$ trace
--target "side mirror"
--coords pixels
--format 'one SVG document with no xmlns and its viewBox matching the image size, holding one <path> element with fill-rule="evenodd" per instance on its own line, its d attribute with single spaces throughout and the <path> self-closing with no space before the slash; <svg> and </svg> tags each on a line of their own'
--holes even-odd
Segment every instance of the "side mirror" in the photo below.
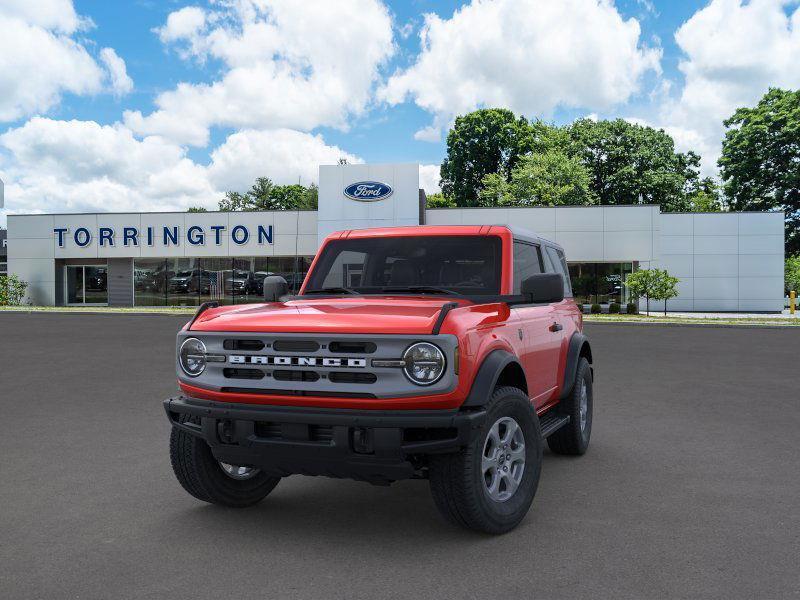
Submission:
<svg viewBox="0 0 800 600">
<path fill-rule="evenodd" d="M 265 302 L 278 302 L 282 296 L 288 295 L 289 290 L 287 281 L 282 276 L 268 276 L 264 278 L 263 285 L 263 294 Z"/>
<path fill-rule="evenodd" d="M 553 303 L 562 301 L 564 297 L 564 290 L 563 275 L 556 273 L 542 273 L 529 276 L 523 280 L 521 286 L 521 293 L 525 296 L 529 297 L 531 303 Z"/>
</svg>

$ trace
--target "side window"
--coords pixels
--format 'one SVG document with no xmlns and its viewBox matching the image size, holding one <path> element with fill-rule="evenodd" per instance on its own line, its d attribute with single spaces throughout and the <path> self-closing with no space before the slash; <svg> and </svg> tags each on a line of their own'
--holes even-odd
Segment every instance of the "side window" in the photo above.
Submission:
<svg viewBox="0 0 800 600">
<path fill-rule="evenodd" d="M 564 281 L 564 297 L 572 297 L 572 293 L 571 284 L 568 267 L 563 252 L 554 248 L 548 246 L 546 249 L 546 253 L 552 264 L 555 272 L 562 274 Z"/>
<path fill-rule="evenodd" d="M 513 293 L 520 294 L 522 281 L 531 275 L 543 272 L 543 268 L 542 259 L 539 247 L 535 245 L 517 241 L 514 241 L 513 280 L 514 280 Z"/>
</svg>

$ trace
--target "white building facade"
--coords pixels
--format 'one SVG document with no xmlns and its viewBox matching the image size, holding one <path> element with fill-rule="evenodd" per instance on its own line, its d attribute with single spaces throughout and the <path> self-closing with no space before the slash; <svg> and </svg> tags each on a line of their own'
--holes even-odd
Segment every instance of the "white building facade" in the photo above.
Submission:
<svg viewBox="0 0 800 600">
<path fill-rule="evenodd" d="M 669 311 L 781 312 L 784 305 L 784 213 L 663 214 L 657 206 L 593 206 L 589 207 L 425 209 L 417 164 L 320 166 L 318 211 L 223 213 L 125 213 L 8 215 L 8 270 L 29 283 L 28 301 L 37 305 L 71 305 L 92 304 L 122 306 L 195 305 L 207 300 L 235 303 L 255 302 L 260 298 L 259 282 L 268 274 L 281 274 L 297 290 L 323 237 L 336 230 L 409 225 L 510 224 L 529 229 L 564 246 L 577 298 L 584 303 L 626 303 L 625 276 L 636 269 L 658 266 L 680 279 L 678 297 L 668 302 Z"/>
</svg>

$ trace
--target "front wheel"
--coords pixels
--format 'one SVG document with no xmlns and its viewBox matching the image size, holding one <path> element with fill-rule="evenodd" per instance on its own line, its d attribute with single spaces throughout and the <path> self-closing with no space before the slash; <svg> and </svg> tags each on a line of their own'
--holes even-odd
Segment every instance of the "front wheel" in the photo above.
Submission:
<svg viewBox="0 0 800 600">
<path fill-rule="evenodd" d="M 451 522 L 467 528 L 494 534 L 507 532 L 516 527 L 528 512 L 538 486 L 542 460 L 542 441 L 539 421 L 531 402 L 520 389 L 509 387 L 502 387 L 495 390 L 487 407 L 487 415 L 481 430 L 470 445 L 457 453 L 432 457 L 430 468 L 430 483 L 433 497 L 438 509 Z"/>
<path fill-rule="evenodd" d="M 186 491 L 199 500 L 228 507 L 241 508 L 253 505 L 259 502 L 273 490 L 280 480 L 280 477 L 271 477 L 251 466 L 228 464 L 217 460 L 204 440 L 173 427 L 170 438 L 170 457 L 175 476 Z"/>
</svg>

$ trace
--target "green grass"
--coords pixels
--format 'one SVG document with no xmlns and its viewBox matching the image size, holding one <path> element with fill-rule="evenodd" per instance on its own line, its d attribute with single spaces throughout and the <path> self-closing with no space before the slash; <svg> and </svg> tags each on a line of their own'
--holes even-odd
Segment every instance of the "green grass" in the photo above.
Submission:
<svg viewBox="0 0 800 600">
<path fill-rule="evenodd" d="M 772 326 L 793 327 L 800 326 L 800 314 L 795 318 L 784 318 L 767 316 L 761 317 L 743 318 L 727 317 L 703 318 L 698 317 L 666 316 L 651 313 L 649 316 L 640 314 L 636 315 L 618 315 L 602 314 L 584 315 L 584 319 L 588 322 L 653 324 L 687 324 L 710 325 L 761 326 Z"/>
</svg>

